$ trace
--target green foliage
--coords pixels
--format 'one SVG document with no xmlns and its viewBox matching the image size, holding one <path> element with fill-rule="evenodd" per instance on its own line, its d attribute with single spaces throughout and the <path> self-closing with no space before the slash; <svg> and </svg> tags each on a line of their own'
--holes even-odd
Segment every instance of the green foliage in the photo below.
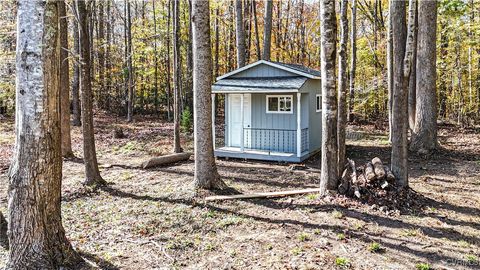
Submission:
<svg viewBox="0 0 480 270">
<path fill-rule="evenodd" d="M 181 117 L 181 121 L 180 123 L 182 132 L 188 133 L 192 131 L 193 125 L 193 117 L 191 112 L 188 106 L 183 110 Z"/>
<path fill-rule="evenodd" d="M 337 257 L 335 260 L 335 264 L 340 267 L 348 267 L 350 264 L 349 260 L 347 258 L 341 257 Z"/>
<path fill-rule="evenodd" d="M 303 232 L 301 233 L 300 233 L 298 237 L 299 241 L 303 242 L 306 241 L 310 240 L 310 235 L 304 232 Z"/>
<path fill-rule="evenodd" d="M 417 263 L 419 264 L 415 264 L 417 265 L 415 266 L 417 270 L 429 270 L 433 269 L 431 267 L 428 263 Z"/>
<path fill-rule="evenodd" d="M 372 252 L 373 253 L 377 253 L 382 251 L 383 250 L 382 246 L 378 243 L 376 242 L 371 243 L 368 247 L 368 251 Z"/>
</svg>

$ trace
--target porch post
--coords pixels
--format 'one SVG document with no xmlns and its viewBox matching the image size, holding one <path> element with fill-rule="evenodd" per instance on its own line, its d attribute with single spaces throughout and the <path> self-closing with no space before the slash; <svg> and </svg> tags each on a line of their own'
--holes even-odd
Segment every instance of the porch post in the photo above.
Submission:
<svg viewBox="0 0 480 270">
<path fill-rule="evenodd" d="M 240 147 L 241 145 L 241 150 L 243 153 L 244 149 L 244 95 L 242 92 L 241 97 L 240 111 L 241 113 L 241 132 L 240 136 L 241 142 Z"/>
<path fill-rule="evenodd" d="M 215 132 L 215 94 L 211 94 L 212 104 L 211 112 L 212 116 L 212 135 L 213 145 L 213 149 L 214 151 L 216 147 Z"/>
<path fill-rule="evenodd" d="M 301 146 L 302 148 L 301 141 L 301 93 L 297 93 L 297 157 L 301 157 Z"/>
</svg>

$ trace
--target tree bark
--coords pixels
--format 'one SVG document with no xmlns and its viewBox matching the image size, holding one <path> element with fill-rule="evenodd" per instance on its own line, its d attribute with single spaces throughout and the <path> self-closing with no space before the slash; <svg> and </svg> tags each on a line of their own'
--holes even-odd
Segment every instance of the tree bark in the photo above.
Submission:
<svg viewBox="0 0 480 270">
<path fill-rule="evenodd" d="M 99 97 L 98 103 L 100 108 L 105 108 L 106 103 L 105 78 L 105 26 L 104 28 L 105 23 L 104 4 L 105 0 L 99 0 L 98 3 L 98 20 L 97 24 L 98 28 L 98 34 L 97 38 L 98 46 L 98 77 L 99 87 L 98 91 L 99 91 L 98 97 Z"/>
<path fill-rule="evenodd" d="M 173 152 L 178 153 L 182 152 L 180 144 L 180 107 L 181 99 L 180 101 L 181 85 L 181 69 L 180 40 L 180 0 L 174 0 L 173 25 L 173 30 L 174 36 L 173 40 L 174 44 L 173 49 L 174 47 L 174 139 Z"/>
<path fill-rule="evenodd" d="M 171 108 L 171 71 L 170 66 L 171 68 L 170 53 L 170 35 L 171 11 L 171 4 L 172 0 L 167 0 L 167 24 L 166 45 L 166 67 L 167 75 L 166 73 L 167 79 L 167 117 L 168 121 L 171 121 L 171 113 L 172 115 Z"/>
<path fill-rule="evenodd" d="M 8 223 L 4 216 L 2 212 L 0 212 L 0 246 L 7 250 L 9 249 L 8 232 Z"/>
<path fill-rule="evenodd" d="M 417 0 L 409 0 L 408 25 L 407 36 L 406 51 L 405 60 L 404 64 L 405 82 L 408 86 L 408 108 L 409 128 L 413 131 L 415 124 L 415 117 L 416 95 L 416 73 L 417 39 L 417 24 L 418 17 Z"/>
<path fill-rule="evenodd" d="M 82 258 L 76 253 L 66 237 L 61 218 L 61 197 L 62 161 L 60 115 L 60 44 L 58 26 L 58 1 L 41 1 L 19 0 L 18 5 L 17 43 L 16 82 L 16 140 L 14 153 L 9 173 L 8 219 L 10 251 L 6 269 L 56 269 L 73 267 L 82 262 Z"/>
<path fill-rule="evenodd" d="M 131 18 L 131 6 L 129 0 L 125 0 L 127 1 L 127 15 L 126 19 L 127 27 L 127 58 L 128 78 L 127 87 L 128 91 L 127 104 L 127 122 L 133 121 L 134 99 L 133 71 L 132 56 L 133 58 L 132 49 L 132 38 L 131 29 L 132 25 Z"/>
<path fill-rule="evenodd" d="M 158 65 L 157 44 L 157 25 L 156 14 L 155 1 L 157 0 L 152 0 L 153 17 L 154 33 L 154 113 L 158 113 L 159 102 L 158 101 Z"/>
<path fill-rule="evenodd" d="M 194 147 L 195 163 L 194 184 L 196 188 L 211 189 L 222 189 L 226 187 L 225 183 L 221 180 L 216 167 L 213 151 L 212 119 L 211 114 L 212 109 L 211 98 L 212 72 L 210 28 L 209 1 L 201 0 L 193 0 L 193 14 L 192 18 L 193 34 L 193 52 L 194 62 L 193 78 L 194 100 Z"/>
<path fill-rule="evenodd" d="M 70 116 L 70 96 L 69 89 L 70 85 L 69 78 L 68 46 L 68 32 L 67 34 L 68 24 L 66 14 L 65 2 L 63 0 L 58 2 L 60 46 L 60 58 L 61 64 L 60 71 L 60 84 L 61 94 L 60 98 L 61 106 L 61 125 L 62 147 L 62 157 L 70 158 L 74 156 L 71 143 L 71 139 Z"/>
<path fill-rule="evenodd" d="M 393 21 L 392 23 L 393 6 L 390 0 L 389 9 L 388 27 L 387 38 L 387 50 L 386 54 L 387 62 L 387 83 L 388 99 L 387 104 L 389 128 L 389 141 L 392 142 L 392 115 L 393 93 L 393 54 Z"/>
<path fill-rule="evenodd" d="M 410 146 L 411 150 L 421 153 L 429 153 L 437 148 L 437 117 L 436 74 L 436 33 L 437 9 L 435 1 L 419 0 L 418 45 L 417 68 L 417 87 L 416 122 Z"/>
<path fill-rule="evenodd" d="M 73 41 L 74 47 L 75 59 L 73 67 L 73 74 L 72 93 L 72 97 L 73 119 L 73 123 L 72 121 L 73 126 L 81 126 L 81 114 L 80 91 L 79 92 L 80 85 L 80 70 L 79 57 L 80 53 L 79 40 L 79 31 L 78 16 L 73 18 Z"/>
<path fill-rule="evenodd" d="M 357 33 L 356 30 L 356 11 L 357 7 L 356 0 L 352 0 L 351 5 L 351 34 L 350 38 L 351 48 L 350 71 L 350 86 L 349 95 L 350 93 L 349 102 L 349 116 L 348 121 L 353 123 L 354 119 L 353 110 L 354 110 L 355 94 L 355 88 L 356 66 L 356 62 L 357 57 L 356 52 L 357 51 L 356 44 Z"/>
<path fill-rule="evenodd" d="M 271 46 L 272 24 L 273 2 L 273 0 L 265 0 L 265 5 L 264 26 L 264 34 L 263 59 L 269 61 L 270 61 L 271 53 Z"/>
<path fill-rule="evenodd" d="M 257 57 L 257 61 L 261 59 L 261 53 L 260 42 L 258 26 L 258 19 L 256 15 L 257 14 L 256 9 L 257 2 L 253 0 L 252 5 L 252 10 L 254 23 L 255 39 L 255 44 Z"/>
<path fill-rule="evenodd" d="M 107 183 L 103 180 L 100 174 L 97 161 L 94 136 L 93 113 L 92 90 L 90 72 L 90 43 L 88 21 L 89 16 L 84 0 L 76 0 L 76 5 L 79 22 L 79 38 L 81 70 L 80 75 L 81 84 L 82 112 L 83 147 L 86 178 L 84 182 L 85 185 L 103 185 Z"/>
<path fill-rule="evenodd" d="M 322 132 L 321 155 L 321 163 L 320 194 L 326 195 L 328 190 L 336 190 L 338 182 L 338 163 L 337 140 L 337 103 L 335 75 L 336 55 L 336 25 L 335 0 L 321 0 L 320 3 L 321 39 L 321 54 L 322 100 Z"/>
<path fill-rule="evenodd" d="M 400 188 L 408 187 L 408 159 L 407 142 L 408 118 L 407 114 L 408 106 L 407 102 L 408 96 L 408 92 L 406 86 L 404 74 L 405 44 L 406 46 L 406 1 L 401 1 L 391 0 L 392 10 L 393 11 L 391 15 L 393 35 L 393 90 L 392 117 L 392 132 L 391 136 L 392 142 L 391 167 Z"/>
<path fill-rule="evenodd" d="M 340 10 L 340 27 L 341 25 L 340 41 L 338 57 L 339 62 L 338 73 L 338 119 L 337 130 L 338 152 L 338 175 L 342 175 L 346 161 L 346 147 L 345 143 L 347 116 L 347 106 L 346 102 L 347 92 L 347 53 L 348 31 L 348 25 L 347 12 L 348 0 L 342 0 Z"/>
<path fill-rule="evenodd" d="M 246 53 L 245 32 L 243 16 L 242 0 L 235 0 L 236 20 L 236 35 L 237 57 L 237 68 L 239 68 L 245 66 L 246 62 Z"/>
</svg>

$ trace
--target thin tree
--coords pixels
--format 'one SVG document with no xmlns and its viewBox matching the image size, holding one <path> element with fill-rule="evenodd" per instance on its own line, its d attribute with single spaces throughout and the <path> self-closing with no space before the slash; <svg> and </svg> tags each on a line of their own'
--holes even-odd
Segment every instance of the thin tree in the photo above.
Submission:
<svg viewBox="0 0 480 270">
<path fill-rule="evenodd" d="M 325 196 L 328 190 L 333 190 L 337 189 L 338 177 L 337 130 L 337 104 L 335 72 L 336 58 L 336 23 L 335 0 L 320 0 L 320 21 L 322 22 L 320 30 L 321 40 L 321 62 L 322 92 L 322 132 L 321 155 L 321 162 L 320 193 Z"/>
<path fill-rule="evenodd" d="M 418 44 L 417 67 L 417 92 L 416 117 L 415 127 L 412 136 L 412 140 L 410 145 L 410 149 L 423 154 L 430 153 L 437 148 L 437 115 L 436 76 L 436 32 L 437 10 L 436 1 L 420 0 L 419 3 Z"/>
<path fill-rule="evenodd" d="M 245 31 L 245 27 L 243 17 L 243 15 L 242 0 L 235 0 L 236 20 L 236 35 L 237 57 L 237 68 L 239 68 L 245 66 L 246 62 L 246 54 Z"/>
<path fill-rule="evenodd" d="M 387 105 L 388 109 L 389 131 L 389 141 L 392 142 L 392 115 L 393 93 L 393 36 L 393 31 L 392 20 L 393 6 L 390 1 L 389 8 L 388 26 L 387 37 L 387 50 L 386 54 L 387 68 L 387 82 L 388 98 Z"/>
<path fill-rule="evenodd" d="M 258 24 L 258 19 L 256 15 L 257 14 L 256 9 L 257 2 L 253 0 L 252 5 L 252 11 L 254 23 L 255 39 L 255 44 L 257 57 L 257 61 L 261 59 L 261 53 L 260 42 Z"/>
<path fill-rule="evenodd" d="M 73 70 L 72 93 L 72 104 L 73 120 L 72 122 L 73 126 L 81 126 L 81 114 L 80 91 L 80 70 L 79 57 L 80 53 L 79 40 L 79 35 L 78 18 L 74 16 L 72 22 L 73 28 L 73 42 L 74 48 L 75 60 L 73 64 Z"/>
<path fill-rule="evenodd" d="M 131 30 L 132 26 L 131 17 L 131 5 L 129 1 L 130 0 L 126 0 L 127 2 L 126 27 L 127 41 L 126 46 L 127 44 L 127 65 L 128 73 L 127 90 L 128 88 L 127 95 L 127 122 L 133 121 L 134 99 L 133 71 L 132 56 L 133 58 L 132 47 L 132 35 Z"/>
<path fill-rule="evenodd" d="M 61 107 L 61 123 L 62 145 L 62 157 L 70 158 L 74 156 L 72 148 L 71 140 L 70 115 L 70 86 L 69 78 L 68 45 L 68 23 L 66 13 L 66 6 L 64 1 L 59 1 L 58 4 L 60 40 L 60 45 L 61 49 L 60 53 L 61 69 L 63 72 L 60 73 L 60 85 L 61 93 L 60 97 Z"/>
<path fill-rule="evenodd" d="M 401 1 L 391 0 L 390 2 L 392 13 L 391 13 L 393 41 L 393 79 L 392 126 L 392 130 L 391 137 L 392 143 L 391 164 L 391 168 L 398 182 L 399 187 L 403 188 L 408 186 L 408 162 L 407 135 L 408 127 L 407 104 L 408 94 L 404 74 L 405 47 L 406 41 L 406 1 Z"/>
<path fill-rule="evenodd" d="M 98 97 L 99 97 L 98 103 L 101 108 L 105 108 L 106 102 L 105 79 L 105 26 L 104 1 L 98 1 L 98 23 L 97 21 L 98 33 L 97 37 L 98 43 L 98 77 L 99 87 L 98 91 L 99 91 Z"/>
<path fill-rule="evenodd" d="M 347 94 L 347 53 L 348 31 L 348 25 L 347 12 L 348 0 L 342 0 L 340 8 L 340 26 L 341 30 L 340 37 L 339 53 L 338 81 L 338 120 L 337 129 L 338 151 L 338 162 L 339 176 L 342 172 L 346 161 L 346 147 L 345 143 L 347 116 L 347 106 L 346 102 Z"/>
<path fill-rule="evenodd" d="M 413 130 L 415 123 L 416 90 L 416 69 L 417 47 L 417 16 L 418 18 L 417 0 L 409 0 L 408 22 L 407 37 L 406 50 L 404 71 L 405 77 L 405 81 L 408 85 L 408 108 L 409 128 Z"/>
<path fill-rule="evenodd" d="M 152 0 L 153 17 L 154 35 L 154 43 L 153 41 L 154 49 L 154 113 L 158 113 L 159 102 L 158 101 L 158 65 L 157 44 L 157 25 L 156 12 L 155 1 L 157 0 Z"/>
<path fill-rule="evenodd" d="M 221 180 L 217 170 L 213 153 L 212 119 L 211 114 L 212 110 L 211 95 L 212 73 L 212 60 L 211 49 L 210 26 L 209 1 L 201 0 L 193 0 L 192 17 L 193 39 L 193 60 L 194 65 L 193 76 L 194 102 L 194 141 L 195 163 L 194 184 L 196 188 L 211 189 L 222 189 L 226 187 L 225 183 Z"/>
<path fill-rule="evenodd" d="M 180 95 L 181 91 L 181 63 L 180 40 L 180 0 L 174 0 L 173 11 L 173 39 L 174 47 L 173 45 L 174 53 L 174 116 L 174 141 L 173 152 L 178 153 L 182 152 L 180 141 L 180 111 L 181 99 Z"/>
<path fill-rule="evenodd" d="M 89 14 L 84 0 L 76 0 L 76 5 L 79 23 L 80 62 L 81 64 L 80 80 L 82 104 L 82 119 L 83 141 L 83 146 L 85 170 L 86 178 L 83 184 L 90 185 L 102 185 L 107 184 L 100 174 L 96 154 L 94 134 L 93 115 L 93 111 L 92 90 L 90 72 L 91 67 L 90 63 L 90 41 L 88 28 L 89 20 L 88 21 Z"/>
<path fill-rule="evenodd" d="M 9 193 L 8 216 L 10 251 L 6 269 L 52 269 L 73 268 L 83 261 L 74 250 L 67 238 L 62 224 L 61 209 L 62 153 L 61 146 L 60 109 L 60 53 L 58 23 L 58 1 L 43 1 L 19 0 L 18 5 L 17 42 L 16 54 L 22 57 L 17 57 L 16 70 L 16 93 L 17 97 L 16 110 L 16 137 L 15 148 L 9 174 Z"/>
<path fill-rule="evenodd" d="M 270 61 L 271 55 L 271 46 L 272 24 L 273 2 L 273 0 L 265 0 L 265 5 L 264 26 L 264 34 L 263 59 L 269 61 Z"/>
<path fill-rule="evenodd" d="M 349 108 L 348 121 L 353 122 L 354 115 L 353 114 L 355 98 L 355 89 L 356 67 L 356 62 L 357 57 L 356 52 L 357 51 L 356 42 L 357 35 L 356 28 L 356 18 L 357 2 L 356 0 L 352 0 L 351 5 L 351 33 L 350 40 L 351 48 L 350 71 L 349 99 Z"/>
</svg>

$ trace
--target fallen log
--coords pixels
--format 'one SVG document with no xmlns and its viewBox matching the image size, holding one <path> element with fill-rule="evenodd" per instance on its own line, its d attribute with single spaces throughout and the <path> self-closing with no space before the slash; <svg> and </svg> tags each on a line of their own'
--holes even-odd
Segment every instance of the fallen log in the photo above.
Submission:
<svg viewBox="0 0 480 270">
<path fill-rule="evenodd" d="M 246 194 L 228 195 L 224 195 L 210 196 L 205 198 L 205 201 L 229 200 L 240 199 L 247 199 L 262 198 L 279 197 L 302 194 L 320 192 L 320 188 L 309 188 L 311 189 L 294 190 L 286 191 L 270 192 L 266 192 Z"/>
<path fill-rule="evenodd" d="M 376 176 L 374 171 L 373 164 L 370 162 L 368 162 L 365 167 L 365 176 L 367 181 L 369 182 L 375 180 Z"/>
<path fill-rule="evenodd" d="M 142 163 L 142 166 L 144 169 L 158 166 L 170 164 L 175 163 L 181 161 L 188 160 L 192 154 L 193 153 L 187 152 L 183 153 L 175 153 L 153 158 L 149 160 Z"/>
<path fill-rule="evenodd" d="M 386 177 L 387 181 L 391 182 L 395 182 L 395 177 L 393 173 L 388 166 L 384 166 L 385 174 L 386 172 Z"/>
<path fill-rule="evenodd" d="M 374 168 L 374 172 L 378 180 L 379 179 L 383 179 L 385 176 L 385 170 L 384 170 L 382 161 L 377 157 L 376 157 L 372 159 L 372 163 Z"/>
</svg>

